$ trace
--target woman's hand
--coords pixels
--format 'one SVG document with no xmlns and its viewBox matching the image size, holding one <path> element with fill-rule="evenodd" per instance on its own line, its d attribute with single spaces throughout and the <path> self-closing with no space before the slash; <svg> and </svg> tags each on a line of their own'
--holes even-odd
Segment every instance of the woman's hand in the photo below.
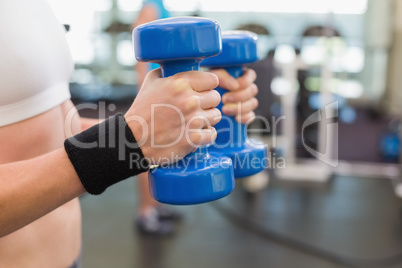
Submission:
<svg viewBox="0 0 402 268">
<path fill-rule="evenodd" d="M 166 163 L 172 163 L 182 158 L 200 146 L 212 143 L 216 138 L 216 130 L 212 126 L 221 120 L 221 112 L 215 108 L 221 101 L 219 93 L 213 89 L 218 86 L 218 77 L 211 73 L 196 71 L 183 72 L 167 78 L 161 78 L 160 68 L 148 73 L 142 87 L 130 109 L 125 115 L 126 120 L 145 156 L 151 164 Z"/>
<path fill-rule="evenodd" d="M 254 70 L 250 69 L 244 69 L 244 72 L 242 76 L 236 79 L 223 69 L 216 69 L 210 71 L 218 76 L 219 80 L 219 86 L 229 91 L 222 96 L 222 100 L 223 104 L 222 111 L 225 115 L 231 116 L 235 116 L 236 121 L 243 124 L 252 122 L 254 120 L 255 116 L 254 110 L 258 107 L 258 100 L 254 97 L 258 94 L 258 89 L 254 82 L 256 78 L 256 74 Z"/>
</svg>

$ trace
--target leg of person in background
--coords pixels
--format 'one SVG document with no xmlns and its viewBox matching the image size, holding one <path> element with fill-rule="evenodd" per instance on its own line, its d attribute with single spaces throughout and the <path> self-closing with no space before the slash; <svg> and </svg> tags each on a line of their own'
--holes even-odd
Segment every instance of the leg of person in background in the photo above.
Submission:
<svg viewBox="0 0 402 268">
<path fill-rule="evenodd" d="M 180 219 L 181 215 L 177 212 L 173 210 L 170 206 L 164 205 L 156 201 L 151 195 L 149 191 L 148 178 L 148 173 L 149 172 L 138 174 L 137 192 L 139 196 L 139 202 L 136 222 L 138 229 L 141 233 L 147 234 L 166 235 L 172 234 L 174 231 L 174 221 Z"/>
<path fill-rule="evenodd" d="M 138 176 L 138 188 L 137 192 L 139 196 L 139 203 L 137 217 L 137 225 L 140 231 L 144 233 L 164 235 L 173 233 L 174 229 L 173 220 L 179 219 L 181 216 L 170 207 L 159 203 L 153 199 L 149 192 L 148 179 L 148 173 L 143 173 Z M 131 29 L 132 31 L 136 26 L 156 20 L 170 17 L 168 11 L 164 6 L 163 0 L 145 0 L 141 9 L 138 15 L 132 24 Z M 151 67 L 148 63 L 138 62 L 135 67 L 138 79 L 137 84 L 139 89 L 141 86 L 147 73 L 152 69 L 160 67 L 158 65 Z"/>
<path fill-rule="evenodd" d="M 144 234 L 167 235 L 174 233 L 174 227 L 173 220 L 181 218 L 179 214 L 171 209 L 171 207 L 161 204 L 152 198 L 149 191 L 148 178 L 148 173 L 149 172 L 138 174 L 138 183 L 135 188 L 139 198 L 138 210 L 136 218 L 136 223 L 139 231 Z M 141 88 L 142 83 L 149 69 L 148 65 L 139 61 L 136 66 L 136 70 L 138 74 L 138 88 Z"/>
</svg>

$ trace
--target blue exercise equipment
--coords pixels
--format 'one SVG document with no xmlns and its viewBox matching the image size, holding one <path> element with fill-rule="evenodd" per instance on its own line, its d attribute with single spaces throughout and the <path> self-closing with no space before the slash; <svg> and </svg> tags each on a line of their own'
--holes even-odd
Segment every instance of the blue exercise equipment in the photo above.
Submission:
<svg viewBox="0 0 402 268">
<path fill-rule="evenodd" d="M 133 32 L 134 48 L 137 60 L 145 62 L 151 62 L 160 64 L 163 78 L 181 72 L 200 69 L 200 61 L 204 58 L 217 55 L 222 49 L 220 27 L 218 22 L 210 19 L 195 17 L 178 17 L 159 20 L 138 26 Z M 150 171 L 149 176 L 149 183 L 151 195 L 159 202 L 178 205 L 185 205 L 202 203 L 212 201 L 223 197 L 231 193 L 234 187 L 234 178 L 231 158 L 218 155 L 212 155 L 208 153 L 208 148 L 203 146 L 176 163 L 166 166 L 160 166 Z"/>
<path fill-rule="evenodd" d="M 233 116 L 227 116 L 223 115 L 221 121 L 215 125 L 218 134 L 215 143 L 209 147 L 210 152 L 223 154 L 231 158 L 233 163 L 235 178 L 241 178 L 253 175 L 265 169 L 267 163 L 266 162 L 267 147 L 260 141 L 253 139 L 248 139 L 247 134 L 247 129 L 246 125 L 238 123 Z M 243 65 L 257 61 L 257 35 L 253 33 L 245 31 L 230 31 L 222 34 L 222 53 L 216 56 L 208 58 L 202 61 L 200 65 L 211 68 L 225 68 L 227 72 L 235 78 L 240 77 L 243 73 Z M 227 90 L 217 87 L 216 89 L 222 96 Z M 223 106 L 222 101 L 217 108 L 221 110 Z"/>
</svg>

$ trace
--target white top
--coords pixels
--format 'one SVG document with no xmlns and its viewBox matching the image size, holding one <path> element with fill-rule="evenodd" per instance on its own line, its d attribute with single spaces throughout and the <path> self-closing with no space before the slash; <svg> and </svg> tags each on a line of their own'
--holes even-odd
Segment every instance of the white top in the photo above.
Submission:
<svg viewBox="0 0 402 268">
<path fill-rule="evenodd" d="M 0 127 L 30 118 L 53 108 L 70 98 L 69 87 L 69 80 L 74 66 L 70 52 L 66 41 L 64 28 L 57 20 L 46 0 L 16 0 L 8 1 L 0 1 Z"/>
</svg>

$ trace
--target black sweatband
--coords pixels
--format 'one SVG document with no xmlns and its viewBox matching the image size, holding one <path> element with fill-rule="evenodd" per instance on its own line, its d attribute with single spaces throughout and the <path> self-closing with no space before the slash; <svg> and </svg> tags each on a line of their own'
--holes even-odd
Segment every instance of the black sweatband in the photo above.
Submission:
<svg viewBox="0 0 402 268">
<path fill-rule="evenodd" d="M 101 194 L 109 186 L 127 178 L 149 170 L 149 165 L 135 139 L 122 114 L 118 114 L 115 116 L 111 117 L 100 124 L 96 125 L 81 133 L 65 140 L 64 146 L 70 160 L 87 192 L 91 194 Z"/>
</svg>

